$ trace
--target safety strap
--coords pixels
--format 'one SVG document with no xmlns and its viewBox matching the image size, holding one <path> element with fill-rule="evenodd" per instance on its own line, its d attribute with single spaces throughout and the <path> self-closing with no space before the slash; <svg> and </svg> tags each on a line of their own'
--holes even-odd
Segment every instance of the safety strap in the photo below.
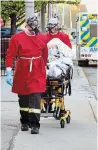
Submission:
<svg viewBox="0 0 98 150">
<path fill-rule="evenodd" d="M 58 65 L 55 65 L 63 72 L 64 76 L 65 74 L 62 68 Z"/>
</svg>

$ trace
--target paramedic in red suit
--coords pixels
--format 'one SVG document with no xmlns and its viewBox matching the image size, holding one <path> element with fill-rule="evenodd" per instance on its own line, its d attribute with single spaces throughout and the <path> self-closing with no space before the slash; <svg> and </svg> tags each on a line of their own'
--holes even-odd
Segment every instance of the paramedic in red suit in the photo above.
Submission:
<svg viewBox="0 0 98 150">
<path fill-rule="evenodd" d="M 72 46 L 68 35 L 62 32 L 59 32 L 58 29 L 58 19 L 56 18 L 51 18 L 48 23 L 47 30 L 48 28 L 48 33 L 46 33 L 47 41 L 47 43 L 54 38 L 58 38 L 59 39 L 64 43 L 71 48 L 72 48 Z"/>
<path fill-rule="evenodd" d="M 72 46 L 68 35 L 62 32 L 59 32 L 58 27 L 59 29 L 59 23 L 57 18 L 50 18 L 50 19 L 47 26 L 48 32 L 46 33 L 47 43 L 53 39 L 54 38 L 58 38 L 59 39 L 64 43 L 70 48 L 72 49 Z M 52 108 L 52 103 L 50 103 L 49 108 L 49 112 L 51 112 Z"/>
<path fill-rule="evenodd" d="M 18 94 L 19 100 L 20 113 L 21 117 L 20 119 L 21 123 L 21 130 L 24 131 L 28 131 L 29 129 L 29 124 L 31 128 L 31 134 L 37 134 L 39 133 L 40 123 L 40 107 L 41 93 L 43 93 L 46 89 L 46 71 L 45 67 L 47 62 L 48 52 L 48 50 L 46 44 L 45 35 L 41 34 L 38 29 L 38 21 L 37 17 L 34 16 L 27 19 L 27 21 L 25 31 L 23 31 L 12 36 L 11 41 L 10 39 L 9 47 L 7 51 L 6 62 L 7 82 L 8 84 L 12 85 L 12 92 Z M 17 59 L 16 66 L 13 81 L 12 79 L 11 72 L 13 61 L 16 56 Z"/>
</svg>

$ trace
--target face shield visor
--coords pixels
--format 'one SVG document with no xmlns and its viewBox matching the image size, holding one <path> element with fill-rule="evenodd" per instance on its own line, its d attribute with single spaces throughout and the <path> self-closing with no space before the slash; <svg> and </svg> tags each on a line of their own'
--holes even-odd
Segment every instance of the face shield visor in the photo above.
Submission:
<svg viewBox="0 0 98 150">
<path fill-rule="evenodd" d="M 32 29 L 38 28 L 38 20 L 34 20 L 32 23 L 28 24 Z"/>
</svg>

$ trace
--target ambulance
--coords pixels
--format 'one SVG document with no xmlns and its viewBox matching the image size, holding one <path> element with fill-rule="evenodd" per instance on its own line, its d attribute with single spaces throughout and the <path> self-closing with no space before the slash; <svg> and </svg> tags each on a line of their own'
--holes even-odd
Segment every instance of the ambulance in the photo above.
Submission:
<svg viewBox="0 0 98 150">
<path fill-rule="evenodd" d="M 88 65 L 91 61 L 91 63 L 96 64 L 98 60 L 98 14 L 88 13 L 79 13 L 77 17 L 76 24 L 76 31 L 77 35 L 76 42 L 76 52 L 78 63 L 79 66 L 84 65 Z"/>
</svg>

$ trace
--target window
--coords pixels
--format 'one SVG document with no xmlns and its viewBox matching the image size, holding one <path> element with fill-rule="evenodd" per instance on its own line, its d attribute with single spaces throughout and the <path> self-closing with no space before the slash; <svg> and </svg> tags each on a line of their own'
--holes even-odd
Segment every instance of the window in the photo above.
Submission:
<svg viewBox="0 0 98 150">
<path fill-rule="evenodd" d="M 90 37 L 97 37 L 98 35 L 97 36 L 98 25 L 96 24 L 91 24 L 90 27 Z"/>
</svg>

